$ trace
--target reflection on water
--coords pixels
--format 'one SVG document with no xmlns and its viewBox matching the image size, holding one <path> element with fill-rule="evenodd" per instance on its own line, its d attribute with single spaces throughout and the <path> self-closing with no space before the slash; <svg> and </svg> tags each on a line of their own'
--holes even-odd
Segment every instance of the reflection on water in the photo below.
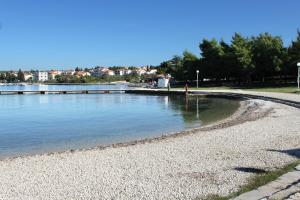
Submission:
<svg viewBox="0 0 300 200">
<path fill-rule="evenodd" d="M 193 124 L 198 121 L 200 124 L 205 125 L 225 118 L 231 115 L 237 108 L 239 104 L 238 100 L 234 100 L 219 98 L 209 98 L 193 96 L 194 97 L 172 96 L 168 98 L 170 98 L 170 107 L 174 110 L 180 111 L 185 124 Z"/>
<path fill-rule="evenodd" d="M 83 148 L 95 146 L 101 144 L 107 144 L 158 136 L 168 133 L 201 126 L 224 118 L 230 115 L 237 109 L 239 102 L 232 100 L 216 98 L 189 97 L 179 96 L 161 96 L 122 94 L 79 94 L 71 95 L 4 95 L 0 96 L 0 125 L 1 129 L 0 136 L 0 157 L 61 150 L 77 148 Z"/>
</svg>

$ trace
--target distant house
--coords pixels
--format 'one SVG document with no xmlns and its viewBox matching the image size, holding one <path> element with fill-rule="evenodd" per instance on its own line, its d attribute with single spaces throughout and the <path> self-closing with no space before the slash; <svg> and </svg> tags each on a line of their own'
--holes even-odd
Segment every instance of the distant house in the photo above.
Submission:
<svg viewBox="0 0 300 200">
<path fill-rule="evenodd" d="M 162 77 L 158 78 L 158 80 L 157 87 L 161 88 L 165 88 L 168 87 L 169 81 L 169 79 L 164 77 Z"/>
<path fill-rule="evenodd" d="M 13 72 L 10 74 L 16 77 L 18 76 L 18 73 L 17 72 Z"/>
<path fill-rule="evenodd" d="M 146 70 L 144 69 L 140 69 L 136 70 L 136 73 L 140 76 L 144 74 L 146 74 Z"/>
<path fill-rule="evenodd" d="M 115 72 L 112 70 L 107 70 L 105 74 L 109 75 L 110 76 L 115 75 Z"/>
<path fill-rule="evenodd" d="M 77 71 L 73 74 L 79 77 L 91 76 L 92 75 L 88 72 L 82 71 Z"/>
<path fill-rule="evenodd" d="M 49 80 L 48 77 L 48 72 L 44 71 L 39 71 L 35 73 L 35 75 L 34 79 L 37 81 L 44 82 Z"/>
<path fill-rule="evenodd" d="M 63 72 L 55 70 L 51 70 L 48 74 L 49 81 L 50 80 L 54 80 L 56 76 L 61 74 Z"/>
<path fill-rule="evenodd" d="M 24 73 L 25 82 L 26 81 L 33 80 L 34 78 L 32 73 Z"/>
<path fill-rule="evenodd" d="M 99 77 L 103 76 L 103 71 L 102 73 L 103 68 L 99 68 L 101 67 L 97 68 L 96 67 L 93 71 L 92 69 L 91 75 L 95 77 Z"/>
<path fill-rule="evenodd" d="M 157 73 L 157 69 L 152 69 L 146 72 L 146 73 L 150 75 L 151 74 L 156 74 Z"/>
<path fill-rule="evenodd" d="M 75 71 L 73 70 L 66 70 L 62 71 L 62 74 L 65 75 L 74 75 L 75 73 Z"/>
<path fill-rule="evenodd" d="M 103 74 L 102 75 L 101 71 L 94 71 L 90 74 L 94 77 L 101 77 Z"/>
<path fill-rule="evenodd" d="M 96 69 L 90 74 L 95 77 L 100 77 L 106 75 L 115 75 L 115 72 L 112 70 L 107 69 L 109 68 L 100 68 Z"/>
<path fill-rule="evenodd" d="M 124 72 L 125 75 L 128 75 L 132 73 L 132 70 L 128 69 L 125 69 Z"/>
<path fill-rule="evenodd" d="M 125 74 L 125 70 L 121 69 L 117 70 L 114 71 L 116 76 L 117 75 L 123 76 Z"/>
</svg>

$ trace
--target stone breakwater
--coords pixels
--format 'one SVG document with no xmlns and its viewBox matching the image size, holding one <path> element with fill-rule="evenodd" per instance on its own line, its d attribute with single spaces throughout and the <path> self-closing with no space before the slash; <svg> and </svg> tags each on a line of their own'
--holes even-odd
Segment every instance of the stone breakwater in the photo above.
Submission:
<svg viewBox="0 0 300 200">
<path fill-rule="evenodd" d="M 284 165 L 298 158 L 300 146 L 300 113 L 298 109 L 279 104 L 258 100 L 243 101 L 239 111 L 229 118 L 221 122 L 205 127 L 159 138 L 99 148 L 66 152 L 7 159 L 0 161 L 0 199 L 91 199 L 190 199 L 201 198 L 211 194 L 225 195 L 236 190 L 253 175 L 248 169 L 270 170 Z"/>
</svg>

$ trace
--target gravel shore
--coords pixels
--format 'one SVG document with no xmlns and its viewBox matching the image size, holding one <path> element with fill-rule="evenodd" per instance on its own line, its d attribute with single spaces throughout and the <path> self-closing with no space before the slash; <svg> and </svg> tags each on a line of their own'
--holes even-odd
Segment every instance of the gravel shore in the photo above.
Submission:
<svg viewBox="0 0 300 200">
<path fill-rule="evenodd" d="M 250 100 L 243 103 L 242 109 L 228 120 L 196 130 L 186 131 L 173 136 L 139 142 L 94 149 L 7 159 L 0 161 L 0 199 L 10 200 L 31 199 L 129 199 L 189 199 L 202 198 L 209 194 L 225 195 L 238 189 L 241 185 L 246 183 L 248 179 L 254 173 L 249 173 L 249 169 L 258 170 L 270 170 L 284 165 L 295 160 L 299 157 L 300 141 L 300 110 L 279 104 L 258 100 Z"/>
</svg>

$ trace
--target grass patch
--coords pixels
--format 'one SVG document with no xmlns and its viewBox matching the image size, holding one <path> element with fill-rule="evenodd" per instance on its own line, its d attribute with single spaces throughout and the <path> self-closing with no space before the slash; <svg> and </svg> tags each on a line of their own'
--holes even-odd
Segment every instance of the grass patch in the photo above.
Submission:
<svg viewBox="0 0 300 200">
<path fill-rule="evenodd" d="M 189 87 L 189 90 L 230 90 L 239 89 L 247 91 L 252 91 L 265 92 L 269 92 L 286 93 L 291 93 L 300 94 L 300 90 L 299 92 L 296 86 L 283 86 L 265 87 L 232 87 L 220 86 L 218 87 L 198 87 L 200 88 L 193 87 Z M 177 87 L 171 88 L 171 90 L 174 89 L 174 90 L 179 89 L 184 89 L 183 85 L 182 87 Z"/>
<path fill-rule="evenodd" d="M 194 87 L 188 87 L 189 90 L 226 90 L 233 89 L 233 88 L 225 86 L 218 86 L 214 87 L 198 87 L 200 88 Z M 179 89 L 185 89 L 184 86 L 178 87 L 180 86 L 177 86 L 170 89 L 176 89 L 174 90 Z"/>
<path fill-rule="evenodd" d="M 242 186 L 239 190 L 239 191 L 233 193 L 227 196 L 222 197 L 224 196 L 215 195 L 215 194 L 207 196 L 204 200 L 228 200 L 236 197 L 246 192 L 248 192 L 257 188 L 275 180 L 284 174 L 294 170 L 296 166 L 300 164 L 300 163 L 299 159 L 298 161 L 294 162 L 283 167 L 279 169 L 256 175 L 249 180 L 247 184 Z M 202 198 L 197 198 L 194 200 L 199 200 Z"/>
</svg>

